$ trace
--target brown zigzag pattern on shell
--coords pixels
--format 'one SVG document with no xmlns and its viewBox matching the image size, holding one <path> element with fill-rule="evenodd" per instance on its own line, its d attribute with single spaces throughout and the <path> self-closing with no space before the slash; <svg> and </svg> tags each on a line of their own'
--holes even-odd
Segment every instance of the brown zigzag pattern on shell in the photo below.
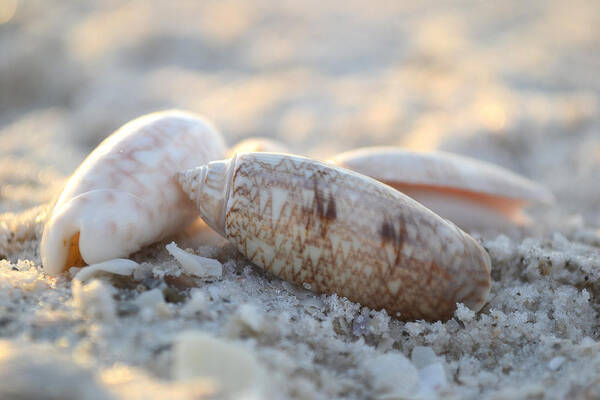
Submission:
<svg viewBox="0 0 600 400">
<path fill-rule="evenodd" d="M 469 254 L 477 244 L 456 228 L 401 194 L 372 180 L 310 160 L 285 157 L 275 163 L 262 161 L 260 156 L 245 154 L 236 163 L 227 210 L 225 224 L 228 237 L 252 262 L 282 278 L 299 284 L 308 283 L 318 293 L 335 293 L 376 309 L 385 309 L 403 319 L 447 319 L 452 315 L 457 301 L 476 303 L 483 299 L 477 297 L 481 290 L 471 289 L 464 285 L 489 286 L 489 273 Z M 274 191 L 286 196 L 286 201 L 279 205 L 279 215 L 273 217 Z"/>
</svg>

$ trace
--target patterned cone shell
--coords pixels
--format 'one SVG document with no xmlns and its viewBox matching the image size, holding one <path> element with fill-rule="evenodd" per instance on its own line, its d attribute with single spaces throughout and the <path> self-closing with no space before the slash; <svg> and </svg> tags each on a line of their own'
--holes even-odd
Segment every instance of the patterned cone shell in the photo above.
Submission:
<svg viewBox="0 0 600 400">
<path fill-rule="evenodd" d="M 303 157 L 271 153 L 241 153 L 228 160 L 215 162 L 180 174 L 179 181 L 183 188 L 197 204 L 202 218 L 232 243 L 252 262 L 279 277 L 298 284 L 308 284 L 316 292 L 330 294 L 334 293 L 375 309 L 385 309 L 392 315 L 404 320 L 445 320 L 452 316 L 459 301 L 477 312 L 483 305 L 490 289 L 490 258 L 483 248 L 471 237 L 452 224 L 403 194 L 384 184 L 360 174 Z"/>
</svg>

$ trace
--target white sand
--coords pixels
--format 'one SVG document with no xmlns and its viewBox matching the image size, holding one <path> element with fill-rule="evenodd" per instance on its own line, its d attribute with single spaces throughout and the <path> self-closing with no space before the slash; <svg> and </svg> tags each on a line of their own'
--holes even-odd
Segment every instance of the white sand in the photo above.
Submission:
<svg viewBox="0 0 600 400">
<path fill-rule="evenodd" d="M 433 1 L 415 2 L 304 1 L 300 2 L 226 0 L 182 3 L 177 7 L 158 1 L 53 2 L 17 0 L 17 14 L 0 28 L 0 213 L 0 304 L 0 398 L 84 398 L 88 399 L 211 398 L 217 389 L 203 379 L 183 379 L 175 366 L 204 364 L 182 359 L 180 332 L 197 332 L 234 346 L 247 361 L 256 362 L 269 378 L 263 397 L 287 399 L 445 398 L 449 399 L 600 398 L 600 337 L 598 316 L 600 284 L 600 8 L 591 1 L 472 2 L 456 8 Z M 478 314 L 461 307 L 448 323 L 403 322 L 335 296 L 319 296 L 263 273 L 205 230 L 196 238 L 174 238 L 179 246 L 223 263 L 222 277 L 209 281 L 186 274 L 164 247 L 171 239 L 145 249 L 131 258 L 140 264 L 129 277 L 102 274 L 83 284 L 64 277 L 50 278 L 41 272 L 38 246 L 49 203 L 85 155 L 117 126 L 144 113 L 175 106 L 204 114 L 221 129 L 230 145 L 250 135 L 274 137 L 303 154 L 322 156 L 364 145 L 391 145 L 449 150 L 496 163 L 545 184 L 557 197 L 555 208 L 531 210 L 533 227 L 475 234 L 492 255 L 493 281 L 488 304 Z M 0 17 L 8 6 L 0 1 Z"/>
</svg>

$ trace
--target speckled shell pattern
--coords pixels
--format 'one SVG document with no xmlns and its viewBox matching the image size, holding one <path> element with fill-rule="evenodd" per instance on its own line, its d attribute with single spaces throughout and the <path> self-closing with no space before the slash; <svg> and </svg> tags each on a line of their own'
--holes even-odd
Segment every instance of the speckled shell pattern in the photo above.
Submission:
<svg viewBox="0 0 600 400">
<path fill-rule="evenodd" d="M 223 138 L 209 122 L 194 114 L 177 111 L 165 111 L 144 116 L 129 122 L 101 143 L 84 161 L 68 181 L 53 210 L 50 218 L 45 227 L 41 244 L 42 263 L 48 273 L 55 274 L 70 266 L 65 264 L 77 245 L 83 263 L 89 264 L 126 256 L 147 245 L 179 231 L 198 216 L 195 207 L 176 182 L 175 175 L 177 171 L 224 157 L 226 149 Z"/>
<path fill-rule="evenodd" d="M 316 292 L 340 295 L 375 309 L 385 309 L 392 315 L 404 320 L 443 320 L 451 317 L 458 301 L 478 311 L 483 305 L 490 288 L 490 259 L 486 252 L 473 238 L 413 200 L 388 186 L 360 174 L 303 157 L 271 153 L 242 153 L 226 161 L 215 162 L 179 175 L 182 186 L 198 204 L 213 196 L 212 206 L 199 204 L 201 216 L 252 262 L 279 277 L 298 284 L 307 284 Z"/>
</svg>

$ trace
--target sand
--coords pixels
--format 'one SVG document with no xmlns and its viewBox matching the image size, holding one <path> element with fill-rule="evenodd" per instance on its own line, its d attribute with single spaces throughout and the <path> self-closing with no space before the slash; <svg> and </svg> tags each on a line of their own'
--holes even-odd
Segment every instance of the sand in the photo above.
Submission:
<svg viewBox="0 0 600 400">
<path fill-rule="evenodd" d="M 0 399 L 107 399 L 183 398 L 362 399 L 444 398 L 449 399 L 600 398 L 600 337 L 598 318 L 600 284 L 600 7 L 591 1 L 462 2 L 459 6 L 436 2 L 282 1 L 213 1 L 199 2 L 115 1 L 47 2 L 40 0 L 6 0 L 0 3 L 0 340 Z M 529 210 L 534 223 L 529 228 L 499 229 L 473 233 L 491 255 L 493 282 L 488 302 L 478 314 L 459 306 L 454 318 L 444 323 L 404 322 L 336 296 L 321 296 L 266 274 L 208 231 L 193 238 L 179 236 L 148 247 L 130 258 L 140 264 L 129 276 L 97 274 L 83 284 L 67 274 L 50 278 L 41 270 L 38 246 L 50 205 L 73 170 L 102 139 L 127 121 L 147 112 L 178 107 L 206 115 L 222 131 L 229 145 L 254 134 L 275 138 L 302 154 L 323 157 L 364 145 L 395 145 L 418 149 L 441 149 L 493 162 L 546 185 L 558 199 L 554 206 Z M 195 255 L 216 259 L 223 265 L 221 277 L 201 277 L 188 273 L 164 247 L 172 240 Z"/>
</svg>

